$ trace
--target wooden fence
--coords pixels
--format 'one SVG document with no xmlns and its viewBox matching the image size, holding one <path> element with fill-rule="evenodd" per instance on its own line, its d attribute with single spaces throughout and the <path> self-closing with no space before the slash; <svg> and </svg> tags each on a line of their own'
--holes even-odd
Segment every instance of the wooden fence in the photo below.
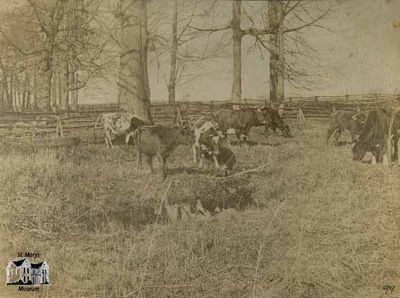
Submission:
<svg viewBox="0 0 400 298">
<path fill-rule="evenodd" d="M 28 136 L 41 136 L 68 135 L 75 131 L 93 129 L 97 119 L 102 113 L 120 111 L 119 106 L 115 104 L 104 104 L 102 105 L 80 105 L 76 111 L 59 111 L 56 113 L 40 113 L 4 112 L 0 113 L 0 136 L 11 136 L 15 137 Z M 365 111 L 384 105 L 400 105 L 400 95 L 383 95 L 369 94 L 365 95 L 331 96 L 298 98 L 292 97 L 287 99 L 280 107 L 283 111 L 283 117 L 289 119 L 327 119 L 334 109 L 339 110 L 355 111 L 359 109 Z M 189 120 L 193 121 L 201 117 L 210 119 L 212 114 L 222 108 L 231 108 L 235 105 L 229 101 L 212 101 L 210 102 L 178 102 L 172 105 L 165 102 L 153 102 L 151 108 L 153 119 L 156 124 L 173 124 L 178 116 L 185 120 Z M 265 100 L 244 100 L 242 104 L 236 105 L 236 107 L 258 107 L 265 104 Z M 98 129 L 103 128 L 99 124 Z"/>
</svg>

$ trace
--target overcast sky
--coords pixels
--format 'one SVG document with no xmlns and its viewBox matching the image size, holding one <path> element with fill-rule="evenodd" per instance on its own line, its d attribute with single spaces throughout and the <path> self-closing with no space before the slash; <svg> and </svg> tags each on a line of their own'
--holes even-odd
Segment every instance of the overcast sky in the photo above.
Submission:
<svg viewBox="0 0 400 298">
<path fill-rule="evenodd" d="M 400 19 L 400 0 L 336 0 L 337 5 L 335 10 L 323 24 L 331 31 L 318 28 L 308 29 L 305 33 L 306 38 L 316 51 L 314 60 L 320 63 L 319 71 L 310 64 L 310 71 L 317 73 L 311 90 L 295 89 L 286 84 L 285 92 L 287 96 L 302 95 L 335 95 L 369 93 L 393 93 L 400 85 L 400 28 L 394 28 L 393 22 Z M 177 90 L 177 100 L 215 100 L 230 99 L 231 85 L 232 62 L 229 56 L 232 46 L 228 46 L 226 57 L 215 59 L 203 64 L 199 72 L 209 73 Z M 245 37 L 243 44 L 243 87 L 243 98 L 268 97 L 268 59 L 262 60 L 258 52 L 250 52 L 246 51 L 254 40 Z M 109 102 L 116 101 L 116 85 L 102 83 L 100 88 L 89 90 L 81 94 L 81 102 Z M 158 70 L 157 63 L 152 63 L 149 67 L 151 94 L 151 101 L 166 100 L 168 96 L 164 80 L 162 76 L 162 69 Z M 231 15 L 230 3 L 225 3 L 227 9 L 222 12 L 227 21 Z M 168 72 L 168 68 L 163 71 Z"/>
<path fill-rule="evenodd" d="M 393 22 L 400 19 L 400 0 L 348 0 L 340 1 L 333 14 L 324 23 L 331 31 L 318 28 L 310 29 L 304 32 L 306 37 L 316 51 L 316 60 L 320 61 L 321 66 L 319 71 L 325 75 L 322 79 L 318 70 L 312 90 L 300 90 L 292 88 L 286 83 L 286 95 L 336 95 L 366 93 L 393 93 L 400 85 L 400 29 L 393 28 Z M 209 76 L 204 76 L 199 80 L 178 90 L 177 96 L 179 100 L 204 100 L 229 99 L 231 90 L 231 81 L 232 63 L 230 58 L 215 60 L 205 65 L 206 70 L 213 74 Z M 243 98 L 268 97 L 269 91 L 267 82 L 268 78 L 268 61 L 260 59 L 258 52 L 248 53 L 249 40 L 244 38 L 243 51 Z M 167 90 L 162 79 L 158 79 L 153 66 L 150 79 L 152 96 L 152 100 L 165 100 L 167 96 Z M 230 9 L 226 14 L 230 17 Z"/>
</svg>

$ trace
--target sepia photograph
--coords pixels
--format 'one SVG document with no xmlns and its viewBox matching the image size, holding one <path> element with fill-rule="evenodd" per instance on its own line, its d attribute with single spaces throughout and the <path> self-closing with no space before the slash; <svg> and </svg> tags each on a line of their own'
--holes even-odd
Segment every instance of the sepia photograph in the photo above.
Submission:
<svg viewBox="0 0 400 298">
<path fill-rule="evenodd" d="M 0 298 L 95 298 L 160 297 L 339 298 L 400 298 L 400 0 L 0 0 L 0 268 Z"/>
</svg>

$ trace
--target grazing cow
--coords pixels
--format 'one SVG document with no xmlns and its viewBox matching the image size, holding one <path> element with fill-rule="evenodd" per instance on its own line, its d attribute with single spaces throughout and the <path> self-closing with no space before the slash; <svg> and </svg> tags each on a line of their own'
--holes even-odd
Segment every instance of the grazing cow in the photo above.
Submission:
<svg viewBox="0 0 400 298">
<path fill-rule="evenodd" d="M 360 134 L 365 123 L 366 118 L 366 114 L 361 112 L 334 111 L 330 116 L 330 126 L 327 132 L 327 136 L 326 141 L 327 143 L 334 132 L 334 141 L 335 145 L 337 144 L 340 136 L 343 131 L 347 131 L 350 132 L 352 143 L 356 141 Z"/>
<path fill-rule="evenodd" d="M 216 168 L 219 168 L 220 166 L 217 159 L 217 155 L 219 154 L 220 145 L 220 141 L 223 136 L 222 136 L 221 132 L 217 131 L 215 123 L 201 119 L 194 123 L 193 127 L 195 139 L 195 143 L 193 145 L 193 158 L 195 163 L 197 164 L 197 156 L 200 152 L 200 160 L 199 167 L 202 168 L 204 158 L 211 158 L 214 160 Z"/>
<path fill-rule="evenodd" d="M 166 160 L 177 146 L 181 144 L 188 145 L 193 143 L 193 134 L 187 125 L 169 127 L 156 125 L 158 126 L 140 126 L 133 134 L 134 142 L 137 153 L 138 168 L 141 167 L 142 161 L 142 154 L 145 155 L 151 171 L 154 172 L 152 164 L 154 156 L 157 156 L 162 165 L 162 172 L 164 179 L 166 176 Z"/>
<path fill-rule="evenodd" d="M 250 130 L 254 126 L 260 126 L 265 125 L 265 119 L 263 113 L 261 109 L 254 109 L 246 108 L 248 109 L 237 110 L 225 109 L 221 110 L 214 116 L 214 120 L 218 125 L 218 129 L 226 136 L 228 129 L 234 129 L 236 134 L 237 139 L 240 141 L 241 136 L 243 135 L 245 141 Z"/>
<path fill-rule="evenodd" d="M 378 108 L 369 112 L 364 126 L 358 139 L 355 143 L 352 148 L 353 160 L 357 160 L 359 161 L 363 159 L 367 152 L 371 152 L 378 163 L 384 161 L 384 156 L 387 152 L 387 139 L 391 122 L 392 116 L 394 117 L 391 129 L 392 131 L 390 138 L 393 145 L 394 152 L 390 152 L 390 154 L 396 156 L 398 150 L 397 146 L 398 140 L 398 132 L 400 128 L 400 118 L 398 113 L 393 114 L 392 110 L 385 108 Z"/>
<path fill-rule="evenodd" d="M 112 140 L 114 140 L 115 136 L 125 136 L 125 142 L 127 146 L 130 137 L 130 133 L 134 131 L 139 127 L 147 123 L 146 121 L 135 115 L 127 113 L 121 112 L 116 112 L 114 113 L 110 113 L 104 114 L 99 116 L 94 127 L 95 129 L 99 123 L 102 119 L 105 134 L 105 138 L 106 146 L 113 148 Z"/>
<path fill-rule="evenodd" d="M 278 111 L 268 106 L 261 108 L 261 110 L 265 119 L 265 131 L 267 134 L 268 128 L 272 129 L 275 133 L 277 128 L 281 130 L 282 134 L 282 136 L 286 138 L 290 138 L 291 136 L 290 130 L 288 125 L 282 120 L 282 109 L 281 107 Z"/>
</svg>

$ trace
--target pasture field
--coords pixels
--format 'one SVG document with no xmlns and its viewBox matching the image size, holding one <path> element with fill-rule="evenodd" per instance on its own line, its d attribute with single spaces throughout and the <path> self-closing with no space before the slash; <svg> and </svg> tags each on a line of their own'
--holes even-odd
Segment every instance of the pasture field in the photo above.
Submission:
<svg viewBox="0 0 400 298">
<path fill-rule="evenodd" d="M 123 147 L 107 150 L 104 144 L 82 144 L 70 149 L 32 149 L 0 147 L 0 263 L 5 273 L 6 263 L 20 252 L 30 251 L 39 252 L 49 265 L 51 286 L 30 293 L 20 292 L 0 281 L 0 297 L 245 297 L 393 297 L 400 296 L 400 169 L 396 166 L 370 165 L 351 161 L 350 146 L 334 147 L 325 145 L 326 122 L 308 121 L 304 123 L 292 122 L 293 140 L 270 135 L 268 142 L 277 146 L 256 145 L 232 147 L 237 159 L 236 172 L 269 164 L 264 170 L 227 179 L 214 179 L 218 173 L 211 169 L 197 169 L 193 164 L 191 147 L 179 146 L 168 161 L 169 175 L 163 182 L 160 174 L 151 175 L 144 163 L 142 171 L 137 172 L 134 151 Z M 194 206 L 199 198 L 212 211 L 217 205 L 230 208 L 212 216 L 196 215 L 187 220 L 168 222 L 154 214 L 169 183 L 170 188 L 165 197 L 170 204 L 188 203 Z M 254 130 L 249 139 L 264 142 L 264 138 Z M 385 293 L 384 286 L 394 286 L 393 292 Z"/>
</svg>

